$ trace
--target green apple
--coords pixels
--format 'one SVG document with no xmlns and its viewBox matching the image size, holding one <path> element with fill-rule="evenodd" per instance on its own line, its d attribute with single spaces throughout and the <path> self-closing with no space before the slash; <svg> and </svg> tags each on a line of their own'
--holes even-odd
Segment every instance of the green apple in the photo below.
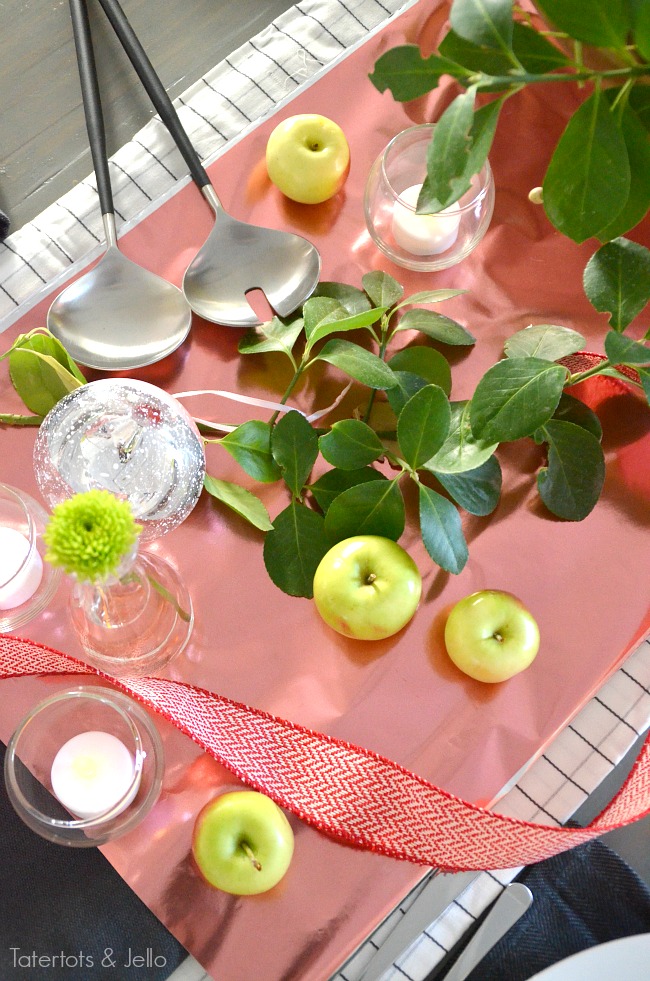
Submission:
<svg viewBox="0 0 650 981">
<path fill-rule="evenodd" d="M 266 162 L 269 178 L 276 187 L 291 200 L 302 203 L 313 204 L 324 202 L 335 195 L 345 182 L 349 167 L 350 154 L 348 142 L 340 126 L 330 119 L 318 114 L 300 114 L 286 118 L 276 126 L 269 137 L 266 149 Z"/>
<path fill-rule="evenodd" d="M 345 636 L 365 640 L 375 640 L 387 638 L 398 632 L 412 618 L 419 604 L 422 588 L 421 574 L 411 556 L 394 541 L 380 536 L 364 535 L 347 538 L 333 546 L 323 557 L 316 570 L 313 586 L 314 600 L 319 613 L 328 625 Z"/>
<path fill-rule="evenodd" d="M 519 599 L 510 593 L 497 590 L 482 590 L 467 596 L 456 603 L 449 614 L 445 627 L 445 643 L 448 654 L 459 669 L 471 677 L 482 682 L 494 683 L 506 680 L 526 669 L 533 661 L 539 651 L 540 637 L 538 625 L 529 611 Z"/>
<path fill-rule="evenodd" d="M 199 814 L 195 823 L 192 842 L 192 853 L 198 869 L 208 884 L 223 891 L 237 895 L 252 895 L 268 891 L 283 878 L 291 862 L 294 844 L 293 831 L 283 811 L 266 795 L 253 791 L 235 791 L 222 794 L 205 805 Z"/>
</svg>

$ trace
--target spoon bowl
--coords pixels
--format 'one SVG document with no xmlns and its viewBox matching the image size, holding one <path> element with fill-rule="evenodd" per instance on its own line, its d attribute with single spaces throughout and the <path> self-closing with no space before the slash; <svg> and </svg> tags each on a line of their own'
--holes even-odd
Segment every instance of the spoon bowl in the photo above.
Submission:
<svg viewBox="0 0 650 981">
<path fill-rule="evenodd" d="M 122 254 L 115 244 L 111 244 L 97 264 L 57 296 L 50 307 L 47 317 L 48 328 L 61 342 L 74 360 L 90 368 L 107 371 L 135 369 L 154 363 L 176 350 L 187 336 L 191 323 L 191 310 L 181 291 L 163 279 L 131 261 Z M 113 224 L 104 217 L 106 225 Z"/>
</svg>

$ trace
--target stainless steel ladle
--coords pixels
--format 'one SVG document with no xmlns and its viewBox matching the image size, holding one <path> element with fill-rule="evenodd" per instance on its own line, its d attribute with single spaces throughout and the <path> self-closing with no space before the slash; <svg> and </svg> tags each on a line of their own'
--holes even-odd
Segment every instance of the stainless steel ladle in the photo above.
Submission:
<svg viewBox="0 0 650 981">
<path fill-rule="evenodd" d="M 67 287 L 52 303 L 47 316 L 48 328 L 64 345 L 74 360 L 89 367 L 109 371 L 132 369 L 154 363 L 174 351 L 187 336 L 191 323 L 191 309 L 182 291 L 165 280 L 126 258 L 118 248 L 102 111 L 88 15 L 84 0 L 69 0 L 88 135 L 96 177 L 107 246 L 107 251 L 94 268 Z"/>
<path fill-rule="evenodd" d="M 224 325 L 244 328 L 261 323 L 247 300 L 246 293 L 256 289 L 262 290 L 271 306 L 280 316 L 288 316 L 309 297 L 317 285 L 320 272 L 320 257 L 316 248 L 305 239 L 292 233 L 255 226 L 233 218 L 224 209 L 197 154 L 184 129 L 168 95 L 117 0 L 99 0 L 110 22 L 161 118 L 173 137 L 195 181 L 215 214 L 215 223 L 209 236 L 187 269 L 183 282 L 183 290 L 193 310 L 205 319 Z"/>
</svg>

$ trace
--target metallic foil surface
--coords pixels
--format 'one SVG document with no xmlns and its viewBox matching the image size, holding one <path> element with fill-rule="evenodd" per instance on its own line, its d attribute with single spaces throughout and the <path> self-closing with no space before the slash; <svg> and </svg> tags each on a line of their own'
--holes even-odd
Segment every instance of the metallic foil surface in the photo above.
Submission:
<svg viewBox="0 0 650 981">
<path fill-rule="evenodd" d="M 369 643 L 348 641 L 325 626 L 310 600 L 287 597 L 270 582 L 263 565 L 263 535 L 204 495 L 184 525 L 150 546 L 173 561 L 191 589 L 197 622 L 189 646 L 165 673 L 379 752 L 465 799 L 487 805 L 519 770 L 538 755 L 650 629 L 649 549 L 650 410 L 637 395 L 606 381 L 582 387 L 603 421 L 607 476 L 601 501 L 580 524 L 557 520 L 542 507 L 535 488 L 543 451 L 528 439 L 498 450 L 505 476 L 502 500 L 490 518 L 462 517 L 471 559 L 455 578 L 433 565 L 411 524 L 401 540 L 421 569 L 424 586 L 421 606 L 410 624 L 391 640 Z M 501 357 L 506 338 L 531 323 L 559 323 L 585 334 L 588 350 L 602 353 L 608 318 L 593 311 L 582 289 L 582 271 L 597 243 L 574 244 L 554 230 L 527 192 L 541 183 L 553 148 L 580 96 L 568 85 L 535 86 L 506 102 L 490 159 L 496 180 L 496 206 L 490 230 L 475 252 L 455 268 L 424 275 L 398 268 L 376 250 L 365 228 L 363 187 L 372 162 L 392 136 L 411 124 L 434 120 L 456 92 L 445 80 L 433 94 L 401 106 L 367 79 L 379 55 L 399 43 L 417 43 L 430 53 L 444 28 L 447 6 L 423 0 L 370 39 L 214 162 L 208 169 L 226 208 L 239 219 L 295 231 L 313 241 L 323 255 L 323 278 L 360 286 L 363 273 L 381 268 L 397 278 L 409 294 L 429 287 L 467 290 L 436 309 L 465 324 L 478 338 L 473 349 L 450 348 L 454 400 L 469 398 L 483 372 Z M 194 820 L 205 801 L 238 781 L 169 724 L 160 721 L 167 761 L 163 794 L 141 827 L 103 849 L 121 876 L 218 981 L 325 981 L 422 875 L 422 868 L 343 846 L 290 817 L 297 837 L 294 858 L 286 878 L 271 892 L 251 898 L 233 897 L 206 887 L 191 864 L 190 844 Z M 461 675 L 446 657 L 442 637 L 446 612 L 462 596 L 485 587 L 512 591 L 527 605 L 539 623 L 543 645 L 530 669 L 502 685 L 486 686 Z M 335 198 L 319 206 L 293 205 L 270 185 L 263 166 L 266 140 L 279 119 L 300 112 L 322 113 L 340 123 L 351 145 L 351 168 L 346 185 Z M 270 398 L 282 396 L 293 369 L 280 354 L 241 356 L 236 349 L 242 333 L 197 319 L 180 351 L 136 375 L 171 392 L 220 388 Z M 119 240 L 125 254 L 179 284 L 185 267 L 212 228 L 212 215 L 195 186 L 184 187 Z M 39 497 L 31 464 L 34 430 L 3 428 L 0 479 Z M 22 635 L 77 656 L 82 653 L 69 628 L 67 583 L 47 611 L 21 631 Z M 0 689 L 1 737 L 6 740 L 23 712 L 63 681 L 45 678 L 4 681 Z M 274 518 L 289 502 L 279 485 L 255 485 L 221 447 L 207 447 L 207 472 L 256 490 Z M 330 404 L 346 382 L 325 365 L 294 392 L 295 406 L 312 410 Z M 235 424 L 261 414 L 234 403 L 203 395 L 184 403 L 194 415 Z M 6 350 L 17 333 L 45 323 L 49 296 L 3 336 Z M 3 411 L 22 411 L 3 368 L 0 389 Z M 363 395 L 352 388 L 339 411 L 350 413 Z M 630 236 L 649 242 L 647 222 Z"/>
</svg>

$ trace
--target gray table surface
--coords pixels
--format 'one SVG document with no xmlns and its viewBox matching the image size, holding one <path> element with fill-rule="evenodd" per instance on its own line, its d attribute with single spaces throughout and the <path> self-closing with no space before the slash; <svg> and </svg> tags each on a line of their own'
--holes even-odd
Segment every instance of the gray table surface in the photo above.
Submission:
<svg viewBox="0 0 650 981">
<path fill-rule="evenodd" d="M 67 0 L 45 3 L 40 0 L 2 0 L 0 10 L 0 207 L 10 218 L 12 232 L 27 223 L 93 170 L 88 147 Z M 123 0 L 123 7 L 172 98 L 177 97 L 210 68 L 265 27 L 292 5 L 290 0 Z M 97 0 L 88 0 L 101 86 L 109 155 L 123 145 L 154 113 Z"/>
</svg>

